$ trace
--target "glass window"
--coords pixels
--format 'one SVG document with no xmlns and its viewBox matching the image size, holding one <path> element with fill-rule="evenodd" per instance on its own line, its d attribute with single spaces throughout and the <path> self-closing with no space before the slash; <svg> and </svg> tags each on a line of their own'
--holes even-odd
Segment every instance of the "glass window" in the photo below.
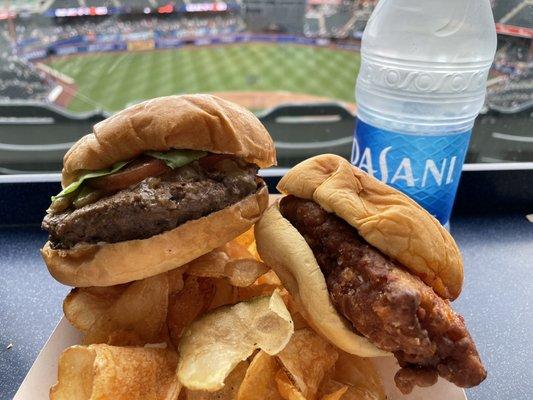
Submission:
<svg viewBox="0 0 533 400">
<path fill-rule="evenodd" d="M 257 113 L 267 126 L 277 143 L 280 166 L 288 167 L 307 156 L 328 151 L 350 157 L 356 105 L 355 84 L 360 62 L 360 38 L 377 0 L 232 0 L 211 2 L 202 0 L 168 2 L 161 0 L 86 0 L 25 1 L 11 0 L 0 5 L 0 174 L 59 171 L 65 151 L 98 121 L 129 105 L 152 97 L 183 93 L 210 92 L 242 104 Z M 498 35 L 498 50 L 489 79 L 487 101 L 476 123 L 467 160 L 471 163 L 533 161 L 533 39 L 533 4 L 523 0 L 492 0 Z"/>
</svg>

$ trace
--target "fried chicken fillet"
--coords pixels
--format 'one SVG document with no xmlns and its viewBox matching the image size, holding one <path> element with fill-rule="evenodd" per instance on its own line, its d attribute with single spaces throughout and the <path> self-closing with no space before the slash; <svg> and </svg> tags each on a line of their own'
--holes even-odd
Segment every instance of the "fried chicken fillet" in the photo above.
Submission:
<svg viewBox="0 0 533 400">
<path fill-rule="evenodd" d="M 330 297 L 338 312 L 352 323 L 354 330 L 366 337 L 379 348 L 393 353 L 402 367 L 395 376 L 396 385 L 405 394 L 411 392 L 414 386 L 430 386 L 435 383 L 439 375 L 461 387 L 472 387 L 485 380 L 486 374 L 473 341 L 466 328 L 462 317 L 453 311 L 448 302 L 444 300 L 418 278 L 365 241 L 352 226 L 336 216 L 325 211 L 317 203 L 291 196 L 281 199 L 280 212 L 302 235 L 310 247 L 325 277 Z"/>
</svg>

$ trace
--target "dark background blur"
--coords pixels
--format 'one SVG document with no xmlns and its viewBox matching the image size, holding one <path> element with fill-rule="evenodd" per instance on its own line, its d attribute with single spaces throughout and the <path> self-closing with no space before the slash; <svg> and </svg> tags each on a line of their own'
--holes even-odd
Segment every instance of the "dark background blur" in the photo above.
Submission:
<svg viewBox="0 0 533 400">
<path fill-rule="evenodd" d="M 28 1 L 0 1 L 0 174 L 54 172 L 60 170 L 62 154 L 81 136 L 89 132 L 93 124 L 127 105 L 156 96 L 181 93 L 210 92 L 240 103 L 257 113 L 270 130 L 277 144 L 281 167 L 287 167 L 313 154 L 333 152 L 349 157 L 356 104 L 354 88 L 359 65 L 360 38 L 377 0 L 233 0 L 227 1 L 183 0 L 170 2 L 163 0 L 50 0 Z M 533 161 L 533 3 L 528 0 L 492 0 L 498 36 L 498 49 L 488 83 L 486 104 L 476 123 L 467 162 L 478 163 Z"/>
</svg>

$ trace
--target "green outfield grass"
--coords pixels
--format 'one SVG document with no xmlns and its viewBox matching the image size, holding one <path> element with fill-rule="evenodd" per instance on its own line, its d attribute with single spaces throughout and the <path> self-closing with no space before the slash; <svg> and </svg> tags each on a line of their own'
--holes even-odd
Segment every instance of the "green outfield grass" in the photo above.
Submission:
<svg viewBox="0 0 533 400">
<path fill-rule="evenodd" d="M 129 103 L 164 95 L 199 92 L 230 91 L 274 91 L 279 90 L 323 96 L 353 103 L 355 79 L 360 63 L 360 55 L 354 52 L 309 46 L 267 44 L 241 44 L 213 47 L 189 47 L 180 49 L 148 52 L 131 52 L 70 56 L 53 59 L 49 65 L 73 78 L 80 89 L 68 108 L 74 111 L 85 111 L 99 108 L 110 111 L 122 109 Z"/>
</svg>

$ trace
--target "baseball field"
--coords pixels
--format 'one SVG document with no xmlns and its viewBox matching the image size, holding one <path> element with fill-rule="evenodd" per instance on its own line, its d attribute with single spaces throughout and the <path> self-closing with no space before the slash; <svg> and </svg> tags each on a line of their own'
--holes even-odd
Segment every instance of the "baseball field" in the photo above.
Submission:
<svg viewBox="0 0 533 400">
<path fill-rule="evenodd" d="M 78 88 L 67 108 L 73 111 L 86 111 L 98 108 L 109 111 L 119 110 L 131 103 L 158 96 L 198 92 L 247 92 L 271 94 L 279 92 L 294 93 L 297 99 L 314 96 L 353 103 L 355 79 L 360 65 L 359 53 L 351 51 L 321 47 L 284 44 L 250 43 L 218 46 L 184 47 L 179 49 L 139 52 L 101 53 L 55 57 L 48 62 L 51 67 L 73 78 Z"/>
</svg>

